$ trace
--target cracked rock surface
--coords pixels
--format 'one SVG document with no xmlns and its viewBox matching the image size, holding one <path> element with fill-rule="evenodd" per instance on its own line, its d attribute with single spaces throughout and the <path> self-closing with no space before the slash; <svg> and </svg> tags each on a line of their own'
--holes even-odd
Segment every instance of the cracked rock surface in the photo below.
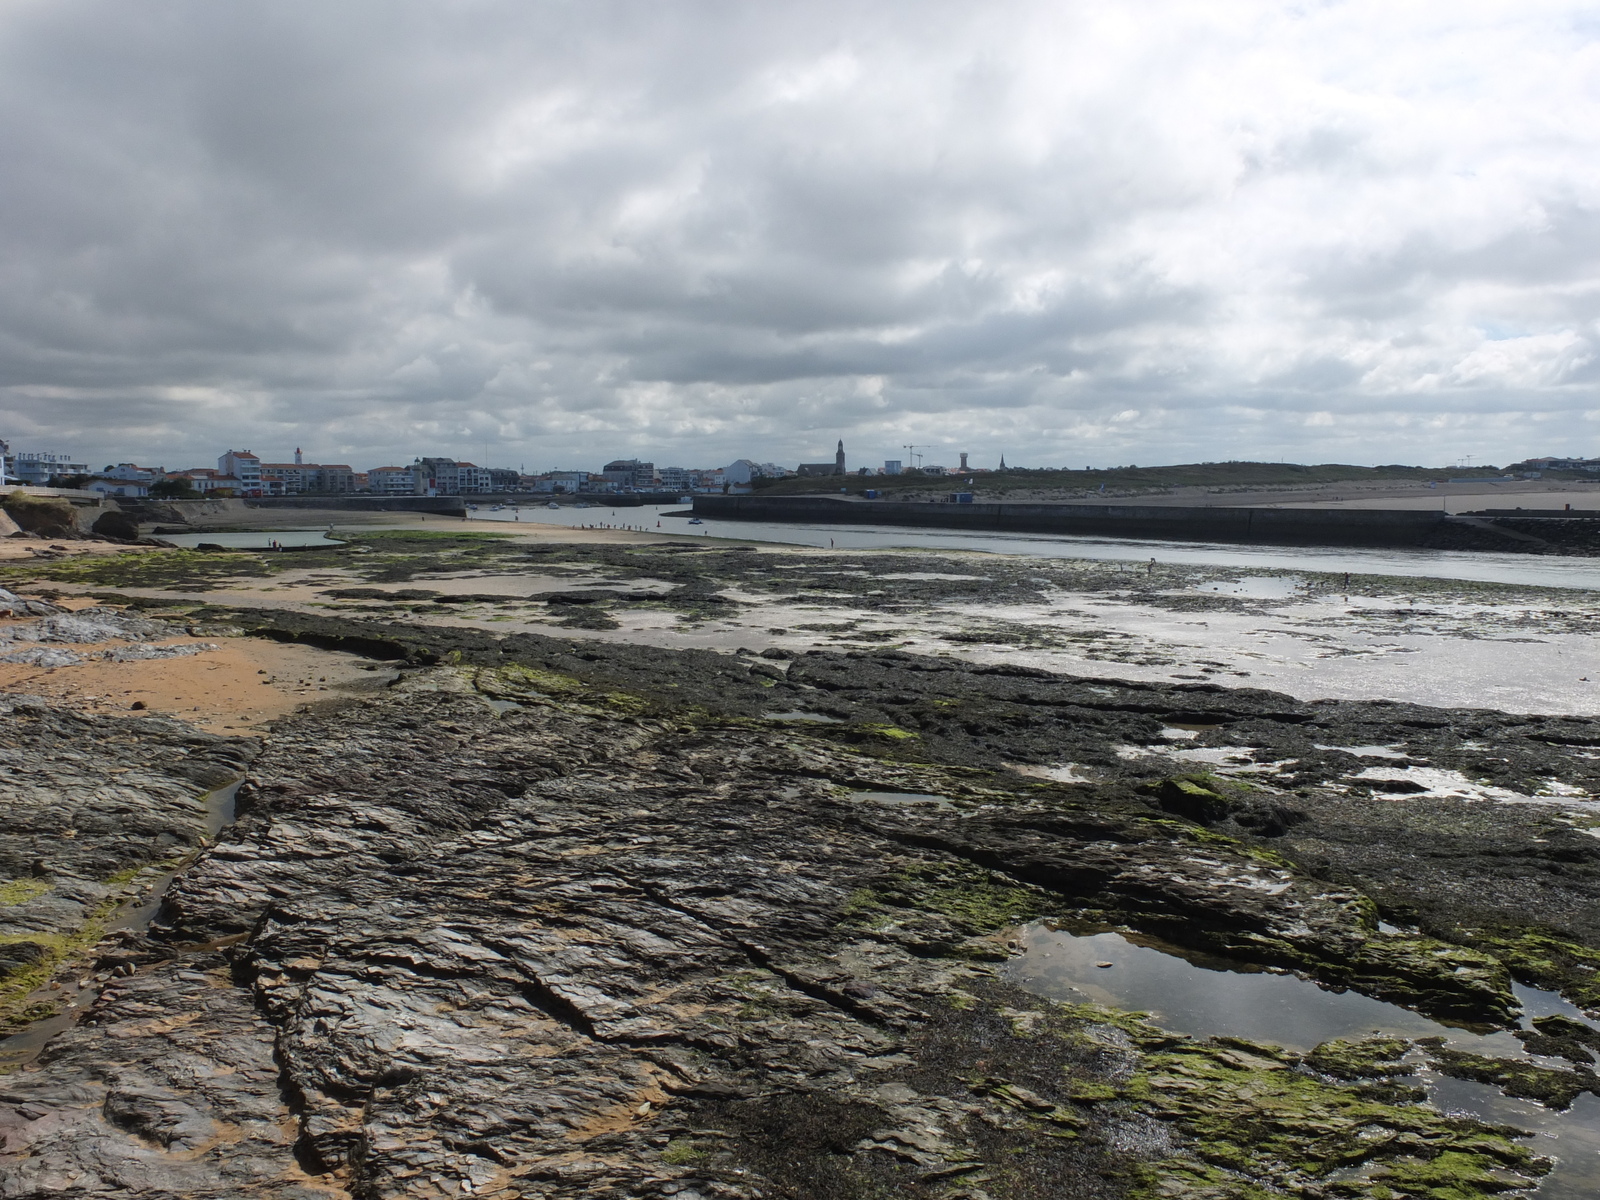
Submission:
<svg viewBox="0 0 1600 1200">
<path fill-rule="evenodd" d="M 154 927 L 100 948 L 104 987 L 84 1022 L 52 1039 L 36 1062 L 0 1080 L 0 1197 L 70 1196 L 947 1197 L 1344 1195 L 1487 1194 L 1532 1182 L 1544 1168 L 1511 1131 L 1437 1113 L 1383 1080 L 1385 1067 L 1353 1055 L 1339 1076 L 1267 1047 L 1194 1042 L 1101 1008 L 1052 1004 L 1000 983 L 1006 930 L 1035 917 L 1087 913 L 1250 962 L 1278 964 L 1438 1013 L 1503 1018 L 1510 977 L 1493 953 L 1414 932 L 1383 932 L 1361 887 L 1317 877 L 1252 842 L 1225 804 L 1226 835 L 1170 811 L 1134 774 L 1098 787 L 1041 784 L 984 763 L 994 714 L 1054 691 L 1050 723 L 1099 704 L 1095 737 L 1171 718 L 1177 689 L 1109 689 L 1046 677 L 922 670 L 913 659 L 817 658 L 777 686 L 863 699 L 842 727 L 753 720 L 729 712 L 765 675 L 725 655 L 575 657 L 557 641 L 522 637 L 515 654 L 486 641 L 377 698 L 307 713 L 277 726 L 239 795 L 239 820 L 176 881 Z M 1304 706 L 1256 692 L 1250 720 L 1298 729 Z M 971 691 L 971 727 L 938 735 L 955 683 Z M 1262 1118 L 1270 1096 L 1274 1135 L 1234 1145 L 1223 1127 Z M 686 694 L 667 705 L 641 685 L 651 679 Z M 1184 692 L 1191 706 L 1230 695 Z"/>
<path fill-rule="evenodd" d="M 0 844 L 0 1018 L 8 1022 L 41 1016 L 52 1004 L 26 1001 L 27 993 L 50 968 L 97 940 L 118 908 L 196 852 L 214 831 L 219 818 L 207 795 L 239 778 L 260 747 L 254 740 L 213 736 L 163 716 L 101 718 L 59 709 L 39 700 L 0 695 L 0 809 L 4 823 Z"/>
</svg>

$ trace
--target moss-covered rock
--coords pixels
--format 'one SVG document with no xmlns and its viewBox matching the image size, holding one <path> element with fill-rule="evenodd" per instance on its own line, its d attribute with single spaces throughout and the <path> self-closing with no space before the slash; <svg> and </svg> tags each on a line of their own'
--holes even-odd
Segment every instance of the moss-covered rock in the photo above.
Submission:
<svg viewBox="0 0 1600 1200">
<path fill-rule="evenodd" d="M 1317 1072 L 1343 1080 L 1378 1079 L 1409 1074 L 1412 1069 L 1400 1061 L 1410 1048 L 1410 1043 L 1402 1038 L 1373 1037 L 1355 1041 L 1340 1039 L 1321 1043 L 1304 1060 L 1306 1066 Z"/>
<path fill-rule="evenodd" d="M 1565 1110 L 1584 1092 L 1600 1092 L 1600 1079 L 1587 1070 L 1564 1071 L 1540 1066 L 1534 1063 L 1475 1054 L 1446 1047 L 1440 1039 L 1424 1039 L 1420 1044 L 1429 1047 L 1429 1063 L 1441 1073 L 1454 1078 L 1495 1085 L 1510 1096 L 1531 1099 L 1556 1110 Z"/>
</svg>

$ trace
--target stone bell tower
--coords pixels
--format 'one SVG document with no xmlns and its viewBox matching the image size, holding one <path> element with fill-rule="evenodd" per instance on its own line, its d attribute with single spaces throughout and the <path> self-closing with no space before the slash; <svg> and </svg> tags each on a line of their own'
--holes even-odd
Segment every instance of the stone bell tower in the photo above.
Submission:
<svg viewBox="0 0 1600 1200">
<path fill-rule="evenodd" d="M 842 440 L 841 438 L 838 443 L 835 462 L 835 474 L 840 475 L 846 474 L 846 458 Z"/>
</svg>

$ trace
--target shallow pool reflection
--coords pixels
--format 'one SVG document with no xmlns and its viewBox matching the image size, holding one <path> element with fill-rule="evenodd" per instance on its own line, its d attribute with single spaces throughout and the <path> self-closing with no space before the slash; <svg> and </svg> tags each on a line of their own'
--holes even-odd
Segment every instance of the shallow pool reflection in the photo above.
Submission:
<svg viewBox="0 0 1600 1200">
<path fill-rule="evenodd" d="M 1479 1053 L 1521 1054 L 1521 1044 L 1507 1032 L 1482 1035 L 1441 1024 L 1404 1008 L 1351 991 L 1335 991 L 1290 974 L 1239 971 L 1236 964 L 1185 952 L 1139 935 L 1108 932 L 1077 935 L 1039 923 L 1026 928 L 1022 936 L 1024 953 L 1009 964 L 1010 980 L 1034 992 L 1067 1001 L 1085 1001 L 1150 1012 L 1153 1021 L 1164 1028 L 1201 1036 L 1236 1036 L 1306 1052 L 1333 1038 L 1361 1037 L 1376 1031 L 1411 1038 L 1436 1036 L 1470 1045 Z"/>
</svg>

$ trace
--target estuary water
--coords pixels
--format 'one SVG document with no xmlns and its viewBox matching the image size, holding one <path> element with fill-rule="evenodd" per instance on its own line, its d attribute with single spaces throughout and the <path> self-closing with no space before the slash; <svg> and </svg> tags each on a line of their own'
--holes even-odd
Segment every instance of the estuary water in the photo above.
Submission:
<svg viewBox="0 0 1600 1200">
<path fill-rule="evenodd" d="M 558 510 L 541 506 L 473 514 L 475 518 L 580 527 L 593 525 L 699 536 L 840 549 L 907 548 L 1146 563 L 1153 557 L 1163 563 L 1279 571 L 1451 579 L 1515 585 L 1600 590 L 1600 559 L 1450 551 L 1321 547 L 1279 547 L 1080 536 L 966 532 L 884 526 L 736 521 L 705 518 L 700 525 L 690 525 L 688 511 L 683 505 L 627 507 L 599 505 L 584 509 L 564 505 Z"/>
</svg>

